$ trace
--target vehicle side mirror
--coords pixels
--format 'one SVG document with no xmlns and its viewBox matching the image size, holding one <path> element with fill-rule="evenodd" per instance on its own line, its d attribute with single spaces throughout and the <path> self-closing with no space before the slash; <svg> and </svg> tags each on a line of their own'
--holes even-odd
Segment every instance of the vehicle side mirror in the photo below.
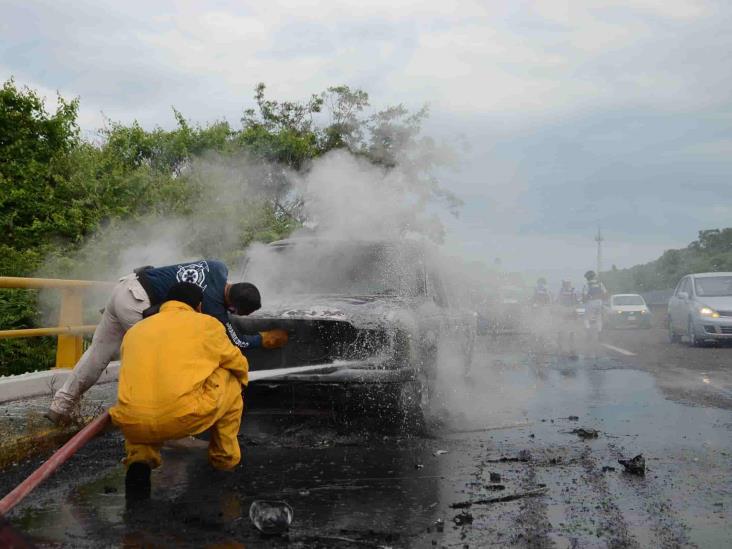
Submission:
<svg viewBox="0 0 732 549">
<path fill-rule="evenodd" d="M 686 300 L 689 298 L 689 294 L 686 292 L 682 291 L 678 293 L 678 297 L 681 299 Z"/>
</svg>

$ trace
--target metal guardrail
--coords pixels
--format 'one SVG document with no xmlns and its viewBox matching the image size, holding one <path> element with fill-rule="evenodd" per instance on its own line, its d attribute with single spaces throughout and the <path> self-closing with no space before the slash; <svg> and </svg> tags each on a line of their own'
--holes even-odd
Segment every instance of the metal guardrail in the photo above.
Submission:
<svg viewBox="0 0 732 549">
<path fill-rule="evenodd" d="M 83 339 L 82 334 L 94 332 L 96 325 L 82 325 L 83 299 L 83 292 L 92 288 L 111 287 L 113 283 L 96 281 L 34 278 L 10 277 L 0 277 L 0 288 L 9 289 L 57 289 L 61 291 L 61 303 L 59 314 L 58 326 L 54 327 L 7 330 L 0 330 L 0 338 L 14 338 L 52 336 L 58 336 L 55 368 L 73 368 L 83 352 Z"/>
</svg>

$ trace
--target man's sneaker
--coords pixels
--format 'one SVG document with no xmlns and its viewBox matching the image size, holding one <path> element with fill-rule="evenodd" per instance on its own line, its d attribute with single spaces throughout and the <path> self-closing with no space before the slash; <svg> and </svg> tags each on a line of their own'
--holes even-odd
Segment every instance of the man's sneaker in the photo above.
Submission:
<svg viewBox="0 0 732 549">
<path fill-rule="evenodd" d="M 56 426 L 61 427 L 68 425 L 71 421 L 70 416 L 56 412 L 52 409 L 48 409 L 43 416 Z"/>
<path fill-rule="evenodd" d="M 125 494 L 128 501 L 149 499 L 151 490 L 151 468 L 147 463 L 141 462 L 133 462 L 127 469 L 125 480 Z"/>
</svg>

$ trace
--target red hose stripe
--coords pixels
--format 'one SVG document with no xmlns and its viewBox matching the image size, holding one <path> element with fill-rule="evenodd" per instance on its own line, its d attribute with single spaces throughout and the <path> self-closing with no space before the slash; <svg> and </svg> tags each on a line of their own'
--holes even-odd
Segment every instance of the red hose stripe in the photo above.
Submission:
<svg viewBox="0 0 732 549">
<path fill-rule="evenodd" d="M 0 501 L 0 516 L 5 515 L 41 483 L 45 480 L 59 467 L 105 427 L 110 418 L 107 410 L 101 415 L 96 418 L 75 435 L 36 470 Z"/>
</svg>

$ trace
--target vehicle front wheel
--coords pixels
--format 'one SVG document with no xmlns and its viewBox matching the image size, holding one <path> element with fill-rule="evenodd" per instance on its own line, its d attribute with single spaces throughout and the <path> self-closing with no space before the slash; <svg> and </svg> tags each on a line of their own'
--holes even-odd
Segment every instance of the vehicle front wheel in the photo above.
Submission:
<svg viewBox="0 0 732 549">
<path fill-rule="evenodd" d="M 691 318 L 689 318 L 687 328 L 687 341 L 689 347 L 696 347 L 700 345 L 701 341 L 697 337 L 694 328 L 693 322 Z"/>
<path fill-rule="evenodd" d="M 681 337 L 677 334 L 674 331 L 670 320 L 669 319 L 668 326 L 668 334 L 669 342 L 672 343 L 677 343 L 680 341 Z"/>
</svg>

